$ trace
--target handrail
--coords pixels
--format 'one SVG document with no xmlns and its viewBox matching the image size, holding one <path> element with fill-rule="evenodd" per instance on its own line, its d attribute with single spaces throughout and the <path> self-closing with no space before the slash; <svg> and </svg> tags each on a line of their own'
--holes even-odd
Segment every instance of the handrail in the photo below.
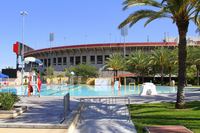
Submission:
<svg viewBox="0 0 200 133">
<path fill-rule="evenodd" d="M 120 106 L 121 105 L 126 105 L 128 106 L 124 109 L 122 109 L 121 115 L 127 116 L 127 120 L 130 121 L 130 113 L 128 109 L 129 103 L 130 105 L 130 101 L 129 97 L 126 96 L 122 97 L 117 97 L 112 96 L 108 97 L 93 97 L 87 98 L 89 97 L 83 98 L 79 98 L 80 103 L 82 103 L 86 108 L 88 105 L 89 109 L 91 107 L 92 109 L 96 109 L 94 107 L 94 105 L 87 104 L 90 103 L 100 104 L 98 103 L 106 104 L 108 109 L 108 111 L 107 109 L 108 113 L 115 111 L 113 107 L 116 103 L 116 106 L 118 102 Z M 97 111 L 98 113 L 98 108 Z"/>
</svg>

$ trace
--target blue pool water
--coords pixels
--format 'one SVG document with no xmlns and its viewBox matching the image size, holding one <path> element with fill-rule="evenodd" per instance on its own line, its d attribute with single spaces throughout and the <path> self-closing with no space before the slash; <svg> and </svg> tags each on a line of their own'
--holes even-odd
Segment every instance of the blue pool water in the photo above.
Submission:
<svg viewBox="0 0 200 133">
<path fill-rule="evenodd" d="M 135 94 L 139 94 L 141 90 L 141 86 L 121 86 L 120 90 L 117 89 L 112 86 L 98 86 L 80 85 L 42 85 L 41 92 L 41 96 L 63 96 L 67 93 L 69 92 L 71 96 L 121 96 Z M 27 95 L 27 86 L 22 86 L 24 87 L 12 87 L 2 88 L 1 87 L 0 92 L 11 92 L 18 95 Z M 176 87 L 162 86 L 156 86 L 156 89 L 159 94 L 170 93 L 176 93 Z M 38 95 L 37 88 L 38 87 L 34 86 L 34 90 L 33 95 Z"/>
</svg>

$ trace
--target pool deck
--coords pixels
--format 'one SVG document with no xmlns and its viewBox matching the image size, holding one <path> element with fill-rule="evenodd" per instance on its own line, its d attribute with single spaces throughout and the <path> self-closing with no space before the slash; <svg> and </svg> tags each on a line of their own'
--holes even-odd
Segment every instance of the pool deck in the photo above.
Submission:
<svg viewBox="0 0 200 133">
<path fill-rule="evenodd" d="M 14 119 L 0 119 L 0 123 L 4 123 L 27 124 L 59 124 L 60 122 L 63 118 L 63 97 L 42 97 L 32 96 L 30 97 L 20 97 L 21 101 L 16 104 L 18 105 L 27 106 L 28 110 L 21 115 L 17 117 Z M 75 100 L 71 100 L 71 110 L 73 110 L 77 104 L 78 102 Z"/>
<path fill-rule="evenodd" d="M 158 94 L 160 95 L 150 96 L 145 96 L 131 95 L 127 96 L 130 98 L 130 103 L 133 104 L 151 103 L 164 102 L 176 102 L 176 94 Z M 185 101 L 200 101 L 200 88 L 199 90 L 192 92 L 188 93 L 187 91 L 185 94 Z"/>
<path fill-rule="evenodd" d="M 97 132 L 100 133 L 104 132 L 111 133 L 119 132 L 117 133 L 130 133 L 128 132 L 136 133 L 134 125 L 130 120 L 129 122 L 126 116 L 124 118 L 123 111 L 127 112 L 127 109 L 125 105 L 122 101 L 118 101 L 112 108 L 116 112 L 112 112 L 103 104 L 96 103 L 92 103 L 91 102 L 92 106 L 89 105 L 81 114 L 81 121 L 78 125 L 74 133 L 80 133 L 84 132 L 91 133 Z M 33 96 L 29 97 L 21 97 L 21 101 L 16 104 L 28 106 L 28 111 L 19 116 L 15 119 L 0 119 L 0 123 L 7 124 L 7 123 L 20 124 L 41 124 L 39 123 L 46 124 L 59 124 L 63 116 L 63 97 L 40 97 Z M 154 96 L 147 96 L 129 95 L 131 105 L 132 104 L 152 103 L 159 102 L 176 102 L 176 94 L 161 94 Z M 195 92 L 185 94 L 185 101 L 200 101 L 200 90 L 193 91 Z M 71 100 L 71 110 L 73 110 L 79 102 L 79 97 L 71 97 L 70 102 Z"/>
</svg>

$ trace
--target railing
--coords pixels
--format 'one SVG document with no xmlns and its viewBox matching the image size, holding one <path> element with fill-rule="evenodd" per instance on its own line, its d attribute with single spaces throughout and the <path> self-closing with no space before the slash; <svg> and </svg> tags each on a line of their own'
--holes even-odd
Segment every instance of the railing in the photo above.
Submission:
<svg viewBox="0 0 200 133">
<path fill-rule="evenodd" d="M 103 114 L 101 113 L 102 117 L 107 117 L 112 118 L 112 117 L 114 118 L 119 116 L 119 118 L 123 118 L 122 117 L 129 121 L 131 120 L 129 113 L 130 115 L 128 108 L 130 103 L 130 99 L 127 97 L 92 97 L 88 98 L 80 98 L 80 103 L 84 105 L 84 109 L 83 110 L 91 109 L 92 111 L 89 112 L 91 112 L 91 115 L 93 110 L 93 113 L 99 113 L 102 112 L 102 108 L 104 113 L 105 111 L 105 114 Z M 81 117 L 80 121 L 82 121 L 84 118 L 83 113 L 81 113 Z M 98 115 L 93 114 L 92 118 L 98 117 Z M 126 105 L 128 106 L 125 106 Z"/>
<path fill-rule="evenodd" d="M 63 122 L 66 118 L 66 117 L 70 111 L 70 95 L 68 92 L 64 97 L 63 101 L 64 109 L 64 113 L 63 111 L 64 116 L 63 119 L 64 119 Z"/>
</svg>

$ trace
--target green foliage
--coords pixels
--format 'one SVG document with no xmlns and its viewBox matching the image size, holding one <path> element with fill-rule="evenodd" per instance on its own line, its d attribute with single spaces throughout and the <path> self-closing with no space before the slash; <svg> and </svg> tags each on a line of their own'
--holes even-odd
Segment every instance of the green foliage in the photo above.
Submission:
<svg viewBox="0 0 200 133">
<path fill-rule="evenodd" d="M 58 78 L 61 78 L 65 76 L 62 74 L 57 75 Z"/>
<path fill-rule="evenodd" d="M 119 53 L 115 53 L 113 54 L 108 58 L 106 62 L 106 66 L 112 68 L 114 70 L 118 71 L 119 70 L 123 70 L 125 67 L 125 60 L 121 54 Z"/>
<path fill-rule="evenodd" d="M 54 68 L 52 67 L 47 67 L 46 70 L 46 74 L 47 78 L 53 78 L 54 74 Z"/>
<path fill-rule="evenodd" d="M 187 73 L 186 77 L 187 75 L 187 81 L 189 85 L 193 80 L 194 82 L 196 75 L 196 69 L 195 65 L 191 65 L 193 66 L 187 67 Z"/>
<path fill-rule="evenodd" d="M 70 77 L 73 75 L 70 73 L 70 69 L 65 68 L 64 72 L 65 70 L 65 76 Z"/>
<path fill-rule="evenodd" d="M 200 48 L 198 47 L 188 47 L 187 54 L 188 55 L 187 58 L 187 68 L 188 66 L 187 71 L 187 77 L 190 81 L 192 77 L 191 78 L 191 74 L 193 77 L 197 77 L 197 85 L 199 85 L 200 83 L 199 84 L 199 79 L 200 63 Z M 191 67 L 192 67 L 194 71 L 193 72 L 192 74 L 191 71 Z M 196 74 L 193 73 L 195 72 Z"/>
<path fill-rule="evenodd" d="M 150 58 L 150 63 L 156 70 L 157 73 L 160 73 L 161 77 L 161 85 L 163 82 L 164 74 L 169 73 L 170 76 L 172 72 L 175 67 L 175 66 L 177 63 L 177 50 L 175 49 L 176 50 L 171 50 L 167 48 L 161 47 L 157 49 L 153 51 L 152 50 L 152 54 Z"/>
<path fill-rule="evenodd" d="M 194 132 L 195 133 L 200 133 L 200 124 L 199 120 L 200 116 L 200 101 L 193 101 L 195 102 L 190 102 L 186 103 L 186 109 L 179 110 L 175 109 L 174 108 L 174 103 L 164 103 L 144 104 L 137 104 L 131 105 L 130 104 L 129 109 L 131 116 L 132 120 L 136 127 L 138 133 L 142 133 L 142 131 L 145 126 L 160 125 L 182 125 L 188 128 Z"/>
<path fill-rule="evenodd" d="M 163 18 L 167 18 L 172 19 L 173 23 L 176 23 L 178 27 L 180 23 L 189 23 L 190 19 L 192 21 L 199 27 L 200 24 L 199 23 L 200 16 L 199 15 L 199 8 L 200 4 L 199 0 L 188 0 L 184 1 L 182 0 L 178 1 L 174 0 L 168 1 L 170 0 L 164 0 L 160 1 L 156 0 L 125 0 L 124 4 L 123 2 L 124 7 L 123 9 L 125 10 L 130 8 L 131 7 L 135 9 L 133 13 L 128 16 L 119 26 L 120 29 L 126 25 L 130 24 L 130 26 L 132 26 L 139 21 L 143 19 L 146 19 L 146 21 L 144 25 L 145 26 L 151 22 L 157 19 Z M 150 9 L 144 9 L 141 7 L 145 7 Z M 141 8 L 136 8 L 139 7 Z"/>
<path fill-rule="evenodd" d="M 150 55 L 140 50 L 138 51 L 136 51 L 130 54 L 127 60 L 127 64 L 129 65 L 128 70 L 132 72 L 137 73 L 141 75 L 143 75 L 148 74 L 149 68 L 149 56 L 147 55 Z"/>
<path fill-rule="evenodd" d="M 6 110 L 11 110 L 16 102 L 20 100 L 18 96 L 14 94 L 10 93 L 0 93 L 0 101 L 1 109 Z"/>
<path fill-rule="evenodd" d="M 96 67 L 86 64 L 79 64 L 79 65 L 71 67 L 70 68 L 65 70 L 65 75 L 72 76 L 70 72 L 74 72 L 76 76 L 90 77 L 94 77 L 98 76 L 98 72 Z"/>
</svg>

